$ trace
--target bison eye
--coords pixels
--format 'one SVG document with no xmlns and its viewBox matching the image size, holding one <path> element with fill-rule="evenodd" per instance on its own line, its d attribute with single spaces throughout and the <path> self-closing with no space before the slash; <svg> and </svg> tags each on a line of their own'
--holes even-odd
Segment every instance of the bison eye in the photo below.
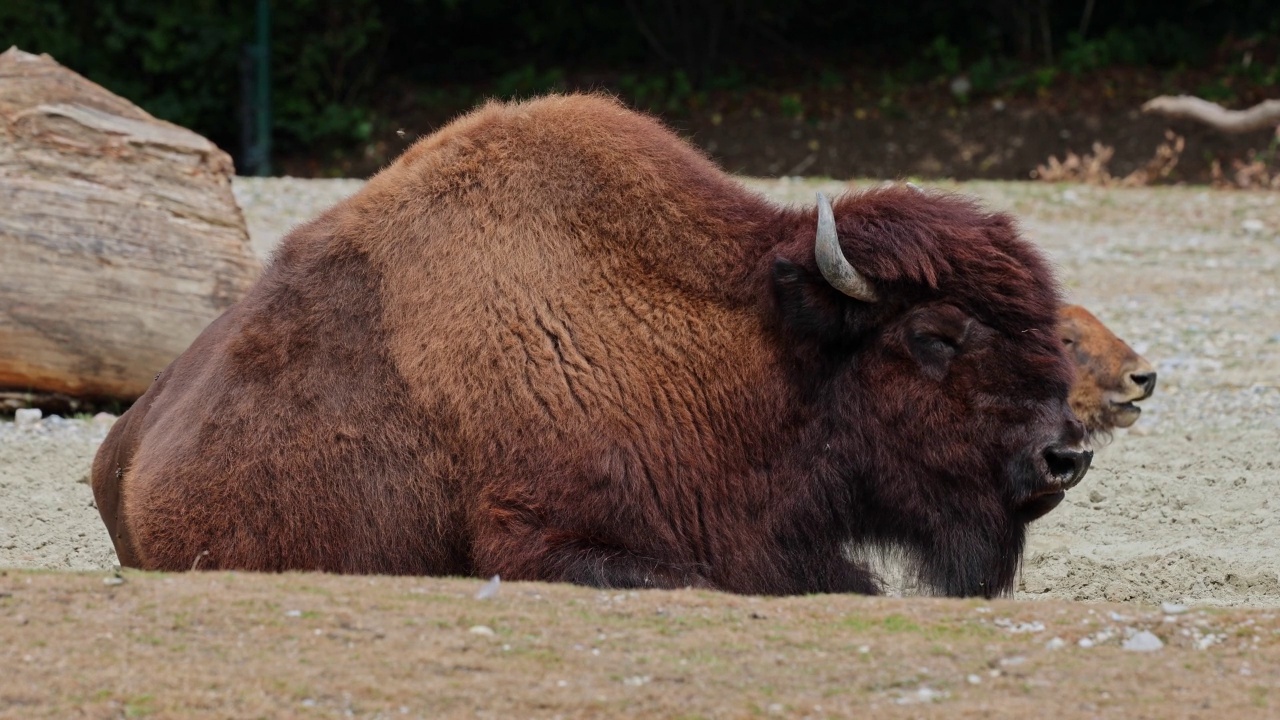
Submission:
<svg viewBox="0 0 1280 720">
<path fill-rule="evenodd" d="M 912 338 L 917 353 L 925 355 L 934 360 L 948 360 L 956 354 L 958 345 L 955 339 L 946 336 L 929 333 L 919 333 Z"/>
<path fill-rule="evenodd" d="M 926 341 L 932 351 L 943 353 L 953 353 L 956 349 L 956 345 L 952 340 L 937 336 L 929 336 Z"/>
<path fill-rule="evenodd" d="M 1074 344 L 1074 340 L 1070 338 L 1063 338 L 1062 341 L 1065 347 L 1066 346 L 1070 346 Z"/>
</svg>

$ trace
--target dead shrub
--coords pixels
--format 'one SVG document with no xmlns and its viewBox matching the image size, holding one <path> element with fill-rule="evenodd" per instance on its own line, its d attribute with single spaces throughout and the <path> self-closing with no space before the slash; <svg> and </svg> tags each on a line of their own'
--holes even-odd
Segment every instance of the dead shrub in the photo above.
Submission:
<svg viewBox="0 0 1280 720">
<path fill-rule="evenodd" d="M 1177 165 L 1181 154 L 1185 148 L 1185 139 L 1168 129 L 1165 134 L 1165 141 L 1157 147 L 1153 156 L 1144 167 L 1138 169 L 1121 178 L 1112 175 L 1108 166 L 1114 155 L 1114 148 L 1095 141 L 1092 145 L 1093 152 L 1079 156 L 1069 150 L 1062 161 L 1051 155 L 1046 164 L 1038 165 L 1030 177 L 1047 182 L 1066 182 L 1105 186 L 1139 187 L 1167 179 Z"/>
<path fill-rule="evenodd" d="M 1232 170 L 1229 176 L 1223 170 L 1219 161 L 1215 159 L 1211 164 L 1212 183 L 1215 188 L 1236 189 L 1261 189 L 1280 190 L 1280 168 L 1271 168 L 1267 162 L 1254 156 L 1247 162 L 1236 159 L 1232 160 Z"/>
</svg>

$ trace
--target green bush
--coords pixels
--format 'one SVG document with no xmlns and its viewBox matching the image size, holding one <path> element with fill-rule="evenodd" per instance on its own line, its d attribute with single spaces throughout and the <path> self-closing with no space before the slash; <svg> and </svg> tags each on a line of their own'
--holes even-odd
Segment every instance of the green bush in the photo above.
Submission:
<svg viewBox="0 0 1280 720">
<path fill-rule="evenodd" d="M 216 134 L 224 141 L 234 137 L 236 115 L 226 109 L 239 99 L 236 59 L 245 19 L 215 0 L 192 0 L 180 6 L 151 3 L 144 0 L 70 0 L 47 2 L 40 0 L 7 0 L 0 4 L 0 45 L 16 45 L 29 52 L 48 53 L 61 63 L 137 103 L 158 117 Z"/>
<path fill-rule="evenodd" d="M 241 56 L 244 46 L 255 40 L 253 3 L 204 0 L 165 3 L 142 0 L 6 0 L 0 4 L 0 43 L 51 55 L 61 63 L 144 107 L 156 116 L 197 130 L 228 150 L 238 149 L 240 132 Z M 343 144 L 368 138 L 371 128 L 370 102 L 378 77 L 386 30 L 380 19 L 377 0 L 274 0 L 271 59 L 274 127 L 277 147 L 287 152 L 325 144 Z"/>
</svg>

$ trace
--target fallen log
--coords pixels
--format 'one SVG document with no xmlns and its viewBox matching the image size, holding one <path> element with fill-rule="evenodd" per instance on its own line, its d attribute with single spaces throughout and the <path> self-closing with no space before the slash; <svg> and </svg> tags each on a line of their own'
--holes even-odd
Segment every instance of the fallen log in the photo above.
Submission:
<svg viewBox="0 0 1280 720">
<path fill-rule="evenodd" d="M 57 393 L 70 396 L 133 400 L 145 391 L 155 375 L 187 347 L 207 324 L 242 297 L 262 269 L 251 248 L 244 220 L 231 192 L 232 158 L 200 135 L 158 118 L 44 56 L 12 48 L 0 55 L 0 389 Z"/>
<path fill-rule="evenodd" d="M 1160 96 L 1146 102 L 1142 107 L 1143 112 L 1196 121 L 1226 133 L 1241 134 L 1280 126 L 1280 100 L 1266 100 L 1246 110 L 1229 110 L 1218 104 L 1192 96 Z"/>
</svg>

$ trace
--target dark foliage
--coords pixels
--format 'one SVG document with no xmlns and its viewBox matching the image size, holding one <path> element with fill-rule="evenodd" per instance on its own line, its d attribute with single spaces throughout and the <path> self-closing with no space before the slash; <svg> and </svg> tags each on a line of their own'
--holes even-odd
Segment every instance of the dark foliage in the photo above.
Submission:
<svg viewBox="0 0 1280 720">
<path fill-rule="evenodd" d="M 283 154 L 351 146 L 369 138 L 375 109 L 401 104 L 462 110 L 484 95 L 522 96 L 570 85 L 612 88 L 637 105 L 669 113 L 698 91 L 752 86 L 767 78 L 838 80 L 850 68 L 895 69 L 910 79 L 966 71 L 976 92 L 991 90 L 1010 77 L 1043 86 L 1059 72 L 1080 73 L 1114 65 L 1194 66 L 1212 61 L 1215 51 L 1231 39 L 1273 37 L 1280 31 L 1280 5 L 1270 0 L 1136 0 L 1124 3 L 1034 0 L 932 0 L 894 4 L 832 0 L 629 0 L 625 3 L 570 0 L 512 3 L 501 0 L 273 0 L 272 54 L 275 145 Z M 7 0 L 0 4 L 0 44 L 45 53 L 158 115 L 197 130 L 227 149 L 240 147 L 241 54 L 254 37 L 254 2 L 111 0 Z M 1247 63 L 1245 70 L 1266 77 L 1276 62 Z"/>
</svg>

